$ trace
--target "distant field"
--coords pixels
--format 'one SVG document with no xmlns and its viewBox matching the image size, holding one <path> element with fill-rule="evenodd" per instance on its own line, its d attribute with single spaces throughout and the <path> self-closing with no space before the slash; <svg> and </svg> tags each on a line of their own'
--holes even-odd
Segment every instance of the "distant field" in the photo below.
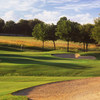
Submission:
<svg viewBox="0 0 100 100">
<path fill-rule="evenodd" d="M 9 36 L 0 36 L 0 43 L 13 44 L 17 45 L 30 46 L 38 47 L 42 47 L 42 42 L 39 40 L 37 40 L 32 37 L 23 37 Z M 65 41 L 59 40 L 57 42 L 56 40 L 56 45 L 57 49 L 66 49 L 66 45 L 67 43 Z M 82 49 L 83 48 L 83 44 L 82 43 L 78 43 L 70 42 L 70 48 L 73 48 L 78 49 L 76 48 Z M 53 48 L 53 42 L 51 41 L 46 41 L 45 43 L 45 47 L 48 48 Z M 92 44 L 89 44 L 89 48 L 96 48 L 96 46 Z"/>
</svg>

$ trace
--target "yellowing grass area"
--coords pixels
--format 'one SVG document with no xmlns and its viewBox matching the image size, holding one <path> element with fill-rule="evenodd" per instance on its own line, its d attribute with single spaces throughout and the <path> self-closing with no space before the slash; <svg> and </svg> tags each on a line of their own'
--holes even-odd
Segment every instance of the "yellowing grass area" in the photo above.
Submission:
<svg viewBox="0 0 100 100">
<path fill-rule="evenodd" d="M 8 36 L 0 36 L 0 43 L 13 44 L 17 45 L 30 46 L 38 47 L 42 47 L 42 41 L 34 39 L 33 37 L 22 37 Z M 58 40 L 57 42 L 56 40 L 56 45 L 57 49 L 62 49 L 66 48 L 66 43 L 67 45 L 66 41 Z M 70 48 L 81 48 L 79 49 L 83 48 L 83 44 L 82 43 L 78 43 L 70 42 Z M 45 47 L 48 48 L 53 48 L 53 42 L 51 41 L 46 41 L 45 43 Z M 93 44 L 89 44 L 89 48 L 95 48 L 97 47 Z"/>
</svg>

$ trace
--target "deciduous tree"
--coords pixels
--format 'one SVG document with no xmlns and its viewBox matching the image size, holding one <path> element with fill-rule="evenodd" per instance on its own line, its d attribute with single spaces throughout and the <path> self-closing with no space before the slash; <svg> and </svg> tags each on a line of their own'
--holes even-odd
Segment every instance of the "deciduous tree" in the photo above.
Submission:
<svg viewBox="0 0 100 100">
<path fill-rule="evenodd" d="M 36 24 L 34 28 L 32 33 L 33 37 L 37 39 L 37 40 L 41 40 L 43 43 L 43 49 L 44 47 L 44 43 L 47 39 L 47 35 L 48 37 L 47 33 L 48 25 L 44 23 L 40 23 L 42 24 Z"/>
<path fill-rule="evenodd" d="M 54 45 L 54 49 L 56 49 L 56 45 L 55 42 L 58 38 L 58 36 L 56 36 L 56 30 L 57 26 L 53 24 L 52 25 L 48 25 L 48 31 L 47 29 L 48 36 L 48 40 L 52 40 Z"/>
<path fill-rule="evenodd" d="M 86 25 L 82 25 L 81 31 L 80 42 L 83 42 L 84 47 L 84 51 L 88 51 L 88 44 L 90 43 L 94 43 L 95 42 L 94 39 L 91 38 L 92 32 L 92 30 L 94 26 L 91 24 L 84 24 Z"/>
<path fill-rule="evenodd" d="M 61 17 L 57 24 L 57 27 L 56 32 L 57 30 L 56 35 L 60 37 L 60 39 L 62 39 L 66 41 L 67 41 L 67 52 L 69 52 L 69 42 L 71 39 L 71 35 L 70 35 L 72 30 L 71 27 L 71 21 L 69 19 L 68 21 L 66 17 L 62 17 L 62 19 Z"/>
<path fill-rule="evenodd" d="M 0 18 L 0 33 L 4 32 L 3 31 L 4 26 L 5 24 L 4 20 Z"/>
<path fill-rule="evenodd" d="M 95 26 L 92 31 L 92 38 L 95 39 L 99 44 L 100 42 L 100 17 L 98 17 L 95 21 Z"/>
<path fill-rule="evenodd" d="M 15 25 L 16 23 L 14 21 L 10 20 L 11 21 L 7 21 L 4 27 L 4 32 L 7 33 L 11 34 L 15 33 Z"/>
</svg>

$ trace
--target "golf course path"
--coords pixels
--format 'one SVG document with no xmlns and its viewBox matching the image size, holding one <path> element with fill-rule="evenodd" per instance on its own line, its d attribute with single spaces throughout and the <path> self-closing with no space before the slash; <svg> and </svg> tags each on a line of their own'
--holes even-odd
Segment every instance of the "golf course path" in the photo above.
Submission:
<svg viewBox="0 0 100 100">
<path fill-rule="evenodd" d="M 100 100 L 100 77 L 94 77 L 96 78 L 91 78 L 83 79 L 68 81 L 60 82 L 52 83 L 39 86 L 30 88 L 15 92 L 15 93 L 12 94 L 17 95 L 27 95 L 25 96 L 29 97 L 30 100 Z"/>
</svg>

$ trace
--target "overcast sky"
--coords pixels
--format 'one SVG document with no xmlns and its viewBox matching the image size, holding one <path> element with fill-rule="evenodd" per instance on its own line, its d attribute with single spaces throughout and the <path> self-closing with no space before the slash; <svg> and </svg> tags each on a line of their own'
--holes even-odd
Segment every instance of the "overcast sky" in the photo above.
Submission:
<svg viewBox="0 0 100 100">
<path fill-rule="evenodd" d="M 84 24 L 89 23 L 93 23 L 93 20 L 97 17 L 99 16 L 100 10 L 100 0 L 0 0 L 0 18 L 4 19 L 5 21 L 12 20 L 16 21 L 16 22 L 21 19 L 32 19 L 37 18 L 47 23 L 56 23 L 59 19 L 60 17 L 65 16 L 69 19 L 73 21 L 80 22 L 78 23 Z"/>
</svg>

